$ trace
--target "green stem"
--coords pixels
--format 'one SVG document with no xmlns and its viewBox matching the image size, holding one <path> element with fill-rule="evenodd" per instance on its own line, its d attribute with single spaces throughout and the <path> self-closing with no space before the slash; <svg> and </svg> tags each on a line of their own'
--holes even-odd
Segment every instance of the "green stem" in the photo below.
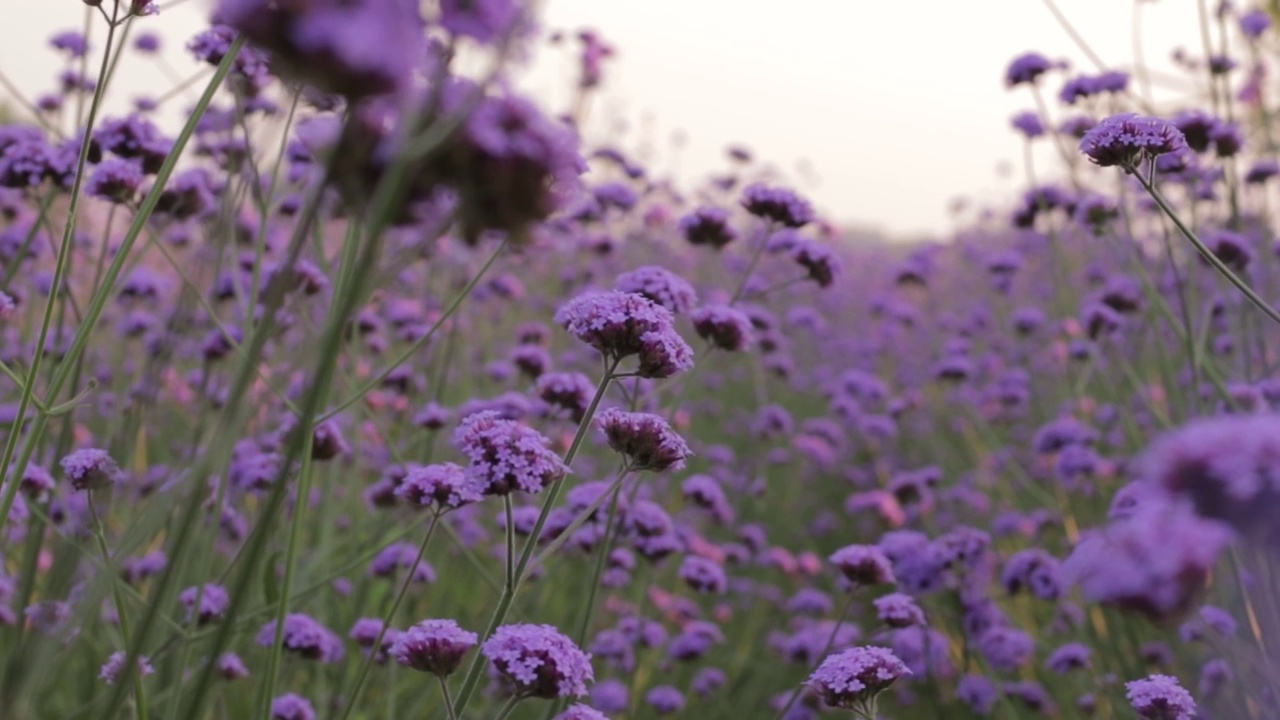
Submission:
<svg viewBox="0 0 1280 720">
<path fill-rule="evenodd" d="M 132 638 L 130 631 L 127 612 L 119 587 L 119 581 L 111 563 L 110 553 L 106 542 L 103 524 L 95 505 L 92 491 L 87 491 L 87 501 L 94 527 L 94 535 L 103 562 L 103 566 L 111 586 L 112 599 L 115 607 L 123 643 L 128 647 Z M 127 652 L 121 676 L 117 678 L 117 682 L 132 681 L 135 698 L 135 714 L 138 720 L 147 720 L 148 714 L 141 673 L 137 669 L 139 655 Z"/>
</svg>

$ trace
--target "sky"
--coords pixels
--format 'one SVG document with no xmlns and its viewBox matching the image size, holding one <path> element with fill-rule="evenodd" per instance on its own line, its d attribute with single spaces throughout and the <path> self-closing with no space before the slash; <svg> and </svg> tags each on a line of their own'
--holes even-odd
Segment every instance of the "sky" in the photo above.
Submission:
<svg viewBox="0 0 1280 720">
<path fill-rule="evenodd" d="M 618 51 L 606 67 L 606 85 L 591 102 L 584 132 L 588 140 L 608 139 L 688 184 L 727 168 L 724 151 L 730 143 L 747 146 L 810 196 L 826 218 L 900 237 L 942 237 L 953 223 L 947 207 L 959 196 L 996 204 L 1024 185 L 1022 141 L 1009 130 L 1009 117 L 1035 105 L 1026 89 L 1007 90 L 1003 84 L 1004 69 L 1013 56 L 1032 49 L 1088 72 L 1096 70 L 1041 0 L 910 0 L 793 0 L 785 5 L 774 0 L 543 0 L 543 27 L 572 31 L 591 27 Z M 1135 2 L 1141 14 L 1141 40 L 1147 62 L 1160 75 L 1173 73 L 1169 54 L 1178 46 L 1198 53 L 1200 38 L 1195 1 L 1056 0 L 1064 15 L 1110 68 L 1133 68 Z M 11 11 L 0 28 L 0 71 L 29 98 L 46 90 L 64 63 L 45 44 L 53 31 L 81 27 L 84 7 L 75 0 L 40 0 Z M 198 69 L 182 52 L 182 44 L 206 22 L 210 0 L 180 0 L 139 23 L 169 39 L 164 68 L 141 58 L 126 58 L 115 93 L 119 111 L 132 95 L 160 94 Z M 560 112 L 568 107 L 574 60 L 569 46 L 538 51 L 521 85 Z M 1054 164 L 1047 145 L 1034 161 L 1043 169 Z M 1173 99 L 1174 87 L 1156 98 Z M 1062 117 L 1055 103 L 1050 115 Z"/>
</svg>

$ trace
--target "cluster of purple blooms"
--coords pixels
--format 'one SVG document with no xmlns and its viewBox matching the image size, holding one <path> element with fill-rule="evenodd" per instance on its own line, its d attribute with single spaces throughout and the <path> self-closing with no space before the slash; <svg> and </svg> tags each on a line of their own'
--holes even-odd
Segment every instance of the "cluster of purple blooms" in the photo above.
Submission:
<svg viewBox="0 0 1280 720">
<path fill-rule="evenodd" d="M 1081 72 L 1034 52 L 1013 59 L 1004 84 L 1037 100 L 1011 121 L 1020 143 L 1055 143 L 1066 159 L 1060 177 L 1031 183 L 1006 206 L 980 213 L 960 208 L 950 243 L 855 244 L 742 146 L 728 148 L 725 172 L 686 192 L 618 147 L 585 147 L 578 127 L 613 49 L 593 30 L 548 45 L 579 54 L 575 110 L 560 118 L 519 92 L 506 70 L 493 79 L 462 70 L 472 61 L 526 57 L 543 32 L 515 0 L 217 1 L 209 28 L 175 50 L 228 71 L 224 86 L 181 136 L 159 120 L 160 95 L 85 129 L 76 115 L 101 81 L 68 69 L 26 124 L 0 125 L 0 425 L 12 432 L 0 501 L 0 645 L 13 649 L 0 677 L 0 715 L 67 717 L 87 707 L 64 677 L 98 677 L 91 703 L 203 716 L 214 694 L 229 714 L 305 720 L 426 701 L 428 714 L 507 718 L 536 712 L 559 720 L 760 715 L 812 720 L 836 710 L 859 717 L 1267 717 L 1280 671 L 1266 648 L 1280 630 L 1273 507 L 1280 498 L 1280 349 L 1259 314 L 1182 245 L 1169 220 L 1268 299 L 1279 297 L 1270 187 L 1280 167 L 1268 134 L 1269 13 L 1219 4 L 1220 32 L 1244 49 L 1178 59 L 1214 91 L 1208 108 L 1147 106 L 1128 72 Z M 73 68 L 97 49 L 79 32 L 57 33 L 49 44 Z M 163 64 L 167 45 L 144 31 L 125 52 Z M 85 203 L 60 246 L 65 197 L 78 181 Z M 257 686 L 224 693 L 216 682 Z"/>
</svg>

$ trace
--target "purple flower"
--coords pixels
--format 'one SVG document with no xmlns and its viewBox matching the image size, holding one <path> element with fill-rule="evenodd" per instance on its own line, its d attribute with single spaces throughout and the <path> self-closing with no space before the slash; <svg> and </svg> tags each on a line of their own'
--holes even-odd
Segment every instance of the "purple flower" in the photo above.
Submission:
<svg viewBox="0 0 1280 720">
<path fill-rule="evenodd" d="M 463 468 L 453 463 L 439 463 L 424 467 L 414 467 L 407 472 L 394 490 L 395 496 L 416 507 L 433 507 L 439 512 L 458 508 L 481 500 L 483 496 L 478 482 Z"/>
<path fill-rule="evenodd" d="M 562 478 L 569 470 L 557 455 L 549 449 L 547 439 L 536 431 L 513 420 L 502 419 L 495 411 L 484 411 L 467 416 L 460 424 L 453 437 L 453 444 L 469 459 L 471 475 L 479 482 L 483 495 L 506 495 L 517 490 L 535 494 Z"/>
<path fill-rule="evenodd" d="M 875 697 L 902 677 L 912 673 L 905 664 L 886 648 L 870 646 L 860 646 L 829 655 L 811 675 L 806 684 L 816 692 L 823 702 L 832 707 L 862 711 L 870 716 L 875 716 L 873 712 Z"/>
<path fill-rule="evenodd" d="M 217 659 L 217 670 L 219 675 L 227 681 L 242 679 L 249 676 L 249 671 L 239 656 L 232 652 L 225 652 Z"/>
<path fill-rule="evenodd" d="M 570 706 L 563 712 L 555 716 L 554 720 L 608 720 L 608 718 L 601 712 L 588 706 L 580 704 L 575 704 Z"/>
<path fill-rule="evenodd" d="M 1218 556 L 1232 540 L 1233 535 L 1226 525 L 1198 517 L 1185 503 L 1174 503 L 1159 497 L 1153 497 L 1135 508 L 1129 516 L 1116 519 L 1109 527 L 1085 536 L 1062 565 L 1063 580 L 1067 585 L 1079 584 L 1085 597 L 1093 601 L 1135 610 L 1156 619 L 1167 618 L 1184 612 L 1202 591 L 1209 572 Z M 1178 533 L 1168 532 L 1173 527 L 1180 528 Z"/>
<path fill-rule="evenodd" d="M 746 187 L 742 194 L 742 206 L 753 215 L 790 228 L 798 228 L 808 224 L 816 218 L 809 203 L 793 191 L 785 188 L 768 186 L 760 182 Z"/>
<path fill-rule="evenodd" d="M 273 66 L 282 72 L 328 92 L 353 98 L 360 98 L 406 90 L 427 54 L 423 20 L 416 3 L 394 0 L 367 2 L 276 3 L 265 0 L 220 0 L 214 11 L 215 20 L 244 34 L 253 45 L 270 53 Z"/>
<path fill-rule="evenodd" d="M 144 31 L 135 36 L 133 44 L 134 49 L 140 53 L 146 54 L 150 54 L 158 52 L 161 46 L 161 40 L 159 35 L 150 31 Z"/>
<path fill-rule="evenodd" d="M 397 542 L 389 545 L 379 552 L 370 564 L 368 572 L 371 577 L 392 578 L 402 568 L 413 568 L 412 582 L 429 583 L 436 581 L 436 573 L 430 564 L 424 560 L 418 562 L 418 549 L 415 544 L 404 542 Z"/>
<path fill-rule="evenodd" d="M 675 330 L 673 316 L 669 310 L 639 294 L 614 291 L 582 294 L 558 309 L 555 320 L 578 339 L 590 345 L 615 362 L 630 355 L 639 355 L 640 365 L 638 373 L 642 377 L 661 378 L 692 367 L 692 351 Z"/>
<path fill-rule="evenodd" d="M 1078 669 L 1086 669 L 1090 666 L 1092 651 L 1085 645 L 1073 642 L 1065 644 L 1055 649 L 1045 661 L 1045 667 L 1059 674 L 1065 674 Z"/>
<path fill-rule="evenodd" d="M 1013 596 L 1025 588 L 1038 598 L 1051 601 L 1058 599 L 1061 593 L 1061 587 L 1059 575 L 1059 562 L 1046 552 L 1037 548 L 1033 548 L 1017 552 L 1007 561 L 1002 572 L 1001 581 L 1007 593 Z"/>
<path fill-rule="evenodd" d="M 283 648 L 305 658 L 327 663 L 337 662 L 342 659 L 344 652 L 342 640 L 334 633 L 309 616 L 301 613 L 291 613 L 286 616 L 283 635 Z M 277 623 L 274 619 L 262 626 L 256 639 L 259 645 L 271 646 L 274 641 Z"/>
<path fill-rule="evenodd" d="M 1175 496 L 1187 498 L 1201 517 L 1229 523 L 1244 533 L 1270 528 L 1271 515 L 1268 509 L 1280 500 L 1280 477 L 1270 469 L 1280 458 L 1280 415 L 1225 415 L 1197 420 L 1159 437 L 1150 444 L 1135 463 L 1139 477 L 1148 484 Z"/>
<path fill-rule="evenodd" d="M 1028 52 L 1014 58 L 1006 70 L 1005 77 L 1006 86 L 1013 87 L 1022 84 L 1030 84 L 1035 82 L 1038 77 L 1051 69 L 1054 65 L 1041 54 L 1034 52 Z"/>
<path fill-rule="evenodd" d="M 695 591 L 712 594 L 721 594 L 725 592 L 728 584 L 724 570 L 720 565 L 709 559 L 694 555 L 688 555 L 684 560 L 679 569 L 679 576 Z"/>
<path fill-rule="evenodd" d="M 615 283 L 615 289 L 622 292 L 639 294 L 677 315 L 687 313 L 697 302 L 697 293 L 687 281 L 661 266 L 647 265 L 619 275 Z"/>
<path fill-rule="evenodd" d="M 581 422 L 596 390 L 595 384 L 585 374 L 574 372 L 553 372 L 540 375 L 535 382 L 535 391 L 540 399 L 549 404 L 567 411 L 572 421 L 576 423 Z"/>
<path fill-rule="evenodd" d="M 744 350 L 754 341 L 754 333 L 750 319 L 745 313 L 727 305 L 707 305 L 694 310 L 690 316 L 697 334 L 717 348 L 731 352 Z"/>
<path fill-rule="evenodd" d="M 1039 137 L 1045 134 L 1045 128 L 1038 114 L 1033 111 L 1025 111 L 1014 115 L 1011 121 L 1011 126 L 1016 130 L 1020 132 L 1028 139 Z"/>
<path fill-rule="evenodd" d="M 982 634 L 977 640 L 978 649 L 995 670 L 1012 671 L 1029 663 L 1034 655 L 1035 641 L 1031 636 L 1022 631 L 1006 627 L 992 627 Z"/>
<path fill-rule="evenodd" d="M 1242 32 L 1250 39 L 1256 39 L 1260 37 L 1269 29 L 1272 23 L 1270 16 L 1266 11 L 1259 9 L 1252 9 L 1242 14 L 1239 18 L 1239 24 Z"/>
<path fill-rule="evenodd" d="M 807 278 L 824 288 L 832 285 L 841 268 L 839 261 L 829 247 L 814 241 L 804 241 L 793 248 L 790 253 L 793 260 L 807 271 Z"/>
<path fill-rule="evenodd" d="M 691 692 L 701 697 L 707 697 L 726 685 L 728 681 L 725 672 L 715 667 L 702 667 L 694 676 L 690 684 Z"/>
<path fill-rule="evenodd" d="M 647 413 L 633 413 L 609 408 L 597 414 L 596 421 L 604 431 L 610 448 L 626 457 L 632 470 L 648 470 L 654 472 L 684 469 L 684 460 L 692 454 L 687 444 L 661 416 Z"/>
<path fill-rule="evenodd" d="M 88 490 L 101 489 L 123 481 L 123 473 L 105 450 L 90 448 L 75 451 L 60 460 L 60 465 L 73 488 L 77 490 Z"/>
<path fill-rule="evenodd" d="M 498 672 L 514 685 L 517 695 L 550 699 L 561 697 L 586 695 L 588 683 L 595 680 L 589 656 L 551 625 L 517 624 L 500 626 L 483 645 L 482 652 Z"/>
<path fill-rule="evenodd" d="M 1194 720 L 1197 708 L 1192 696 L 1181 686 L 1176 678 L 1167 675 L 1155 674 L 1142 679 L 1126 683 L 1126 695 L 1132 707 L 1140 717 L 1149 720 Z"/>
<path fill-rule="evenodd" d="M 512 0 L 443 0 L 440 4 L 440 26 L 456 36 L 465 36 L 485 44 L 491 44 L 503 38 L 509 31 L 518 16 L 519 9 Z"/>
<path fill-rule="evenodd" d="M 127 655 L 124 651 L 117 651 L 111 655 L 101 668 L 99 678 L 109 684 L 114 685 L 124 668 Z M 138 673 L 142 676 L 154 674 L 154 669 L 147 657 L 138 655 L 136 662 Z"/>
<path fill-rule="evenodd" d="M 715 249 L 720 249 L 737 238 L 739 233 L 730 225 L 728 212 L 723 209 L 715 207 L 700 207 L 682 218 L 678 225 L 681 233 L 691 245 L 708 245 Z"/>
<path fill-rule="evenodd" d="M 455 621 L 448 619 L 438 620 L 426 620 L 418 623 L 399 634 L 390 649 L 390 653 L 401 665 L 423 672 L 431 673 L 443 678 L 454 672 L 459 666 L 464 655 L 478 643 L 478 636 L 459 627 Z"/>
<path fill-rule="evenodd" d="M 1134 166 L 1143 160 L 1178 151 L 1187 146 L 1182 132 L 1167 120 L 1130 113 L 1105 118 L 1085 134 L 1080 143 L 1080 151 L 1096 164 L 1105 167 L 1118 165 L 1127 168 Z"/>
<path fill-rule="evenodd" d="M 876 546 L 860 545 L 849 545 L 838 550 L 828 558 L 848 580 L 858 585 L 871 585 L 896 582 L 891 562 L 883 550 Z"/>
<path fill-rule="evenodd" d="M 120 158 L 109 158 L 98 165 L 85 183 L 84 190 L 87 195 L 118 204 L 127 204 L 134 199 L 143 182 L 143 172 L 141 167 L 136 161 Z"/>
<path fill-rule="evenodd" d="M 625 712 L 629 705 L 629 694 L 627 685 L 619 680 L 611 678 L 598 683 L 591 689 L 590 700 L 592 707 L 602 712 L 615 713 Z"/>
<path fill-rule="evenodd" d="M 271 720 L 316 720 L 317 715 L 311 703 L 305 698 L 293 693 L 288 693 L 273 699 L 271 707 Z"/>
<path fill-rule="evenodd" d="M 878 619 L 890 628 L 902 628 L 917 625 L 924 625 L 926 621 L 923 611 L 911 596 L 901 593 L 892 593 L 878 598 L 874 602 Z"/>
<path fill-rule="evenodd" d="M 202 587 L 191 587 L 182 591 L 179 596 L 179 600 L 186 609 L 187 613 L 187 621 L 190 622 L 193 612 L 196 608 L 197 597 L 199 596 L 199 607 L 197 615 L 198 624 L 202 625 L 222 619 L 227 609 L 229 602 L 228 592 L 222 586 L 208 582 Z"/>
<path fill-rule="evenodd" d="M 976 713 L 982 715 L 989 715 L 999 699 L 999 691 L 993 682 L 984 676 L 970 674 L 961 678 L 956 687 L 956 698 L 968 705 Z"/>
<path fill-rule="evenodd" d="M 662 685 L 653 688 L 646 693 L 645 700 L 654 710 L 659 715 L 666 715 L 678 712 L 685 707 L 685 699 L 683 693 L 673 686 L 669 685 Z"/>
<path fill-rule="evenodd" d="M 68 30 L 60 32 L 50 38 L 50 45 L 55 49 L 63 51 L 67 53 L 69 57 L 77 59 L 82 57 L 86 54 L 88 47 L 85 37 L 80 32 Z"/>
</svg>

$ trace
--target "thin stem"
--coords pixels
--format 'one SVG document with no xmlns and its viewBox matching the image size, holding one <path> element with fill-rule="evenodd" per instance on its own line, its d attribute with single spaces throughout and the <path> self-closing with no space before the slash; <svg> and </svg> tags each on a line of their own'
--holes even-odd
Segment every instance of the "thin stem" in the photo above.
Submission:
<svg viewBox="0 0 1280 720">
<path fill-rule="evenodd" d="M 504 720 L 510 716 L 516 706 L 523 698 L 517 694 L 511 698 L 504 706 L 500 712 L 495 718 L 495 720 Z"/>
<path fill-rule="evenodd" d="M 1203 243 L 1193 231 L 1184 224 L 1154 185 L 1135 171 L 1134 174 L 1153 199 L 1179 230 L 1193 245 L 1200 252 L 1201 256 L 1271 319 L 1280 325 L 1280 314 L 1258 295 Z"/>
<path fill-rule="evenodd" d="M 505 564 L 506 568 L 505 579 L 505 588 L 509 590 L 514 588 L 516 578 L 515 573 L 515 526 L 512 500 L 508 492 L 503 498 L 505 517 L 505 539 L 506 553 Z"/>
<path fill-rule="evenodd" d="M 384 616 L 377 636 L 362 664 L 355 685 L 345 706 L 341 718 L 346 720 L 358 702 L 359 697 L 375 658 L 380 650 L 384 638 L 389 627 L 406 596 L 414 576 L 424 557 L 429 543 L 440 520 L 440 514 L 436 513 L 433 518 L 419 546 L 417 556 L 408 571 L 399 591 L 390 607 Z M 445 694 L 447 703 L 448 692 L 446 687 Z"/>
<path fill-rule="evenodd" d="M 111 566 L 110 553 L 106 542 L 103 524 L 93 499 L 93 491 L 87 491 L 87 502 L 93 522 L 95 539 L 102 558 L 104 569 L 111 585 L 112 599 L 114 604 L 123 641 L 126 646 L 130 645 L 131 636 L 126 608 L 119 587 L 117 576 Z M 125 664 L 122 669 L 123 677 L 118 677 L 116 681 L 132 680 L 135 699 L 135 714 L 138 720 L 147 720 L 148 714 L 141 673 L 136 670 L 139 655 L 126 652 Z"/>
<path fill-rule="evenodd" d="M 540 514 L 524 546 L 520 560 L 514 571 L 516 580 L 514 586 L 503 592 L 483 636 L 486 640 L 506 618 L 549 514 L 557 499 L 564 482 L 562 477 L 548 489 Z M 606 360 L 606 367 L 592 400 L 563 459 L 565 466 L 571 465 L 584 440 L 595 413 L 612 380 L 620 359 Z M 483 665 L 482 657 L 477 656 L 470 665 L 462 687 L 453 708 L 454 712 L 459 715 L 464 711 L 478 683 Z"/>
</svg>

